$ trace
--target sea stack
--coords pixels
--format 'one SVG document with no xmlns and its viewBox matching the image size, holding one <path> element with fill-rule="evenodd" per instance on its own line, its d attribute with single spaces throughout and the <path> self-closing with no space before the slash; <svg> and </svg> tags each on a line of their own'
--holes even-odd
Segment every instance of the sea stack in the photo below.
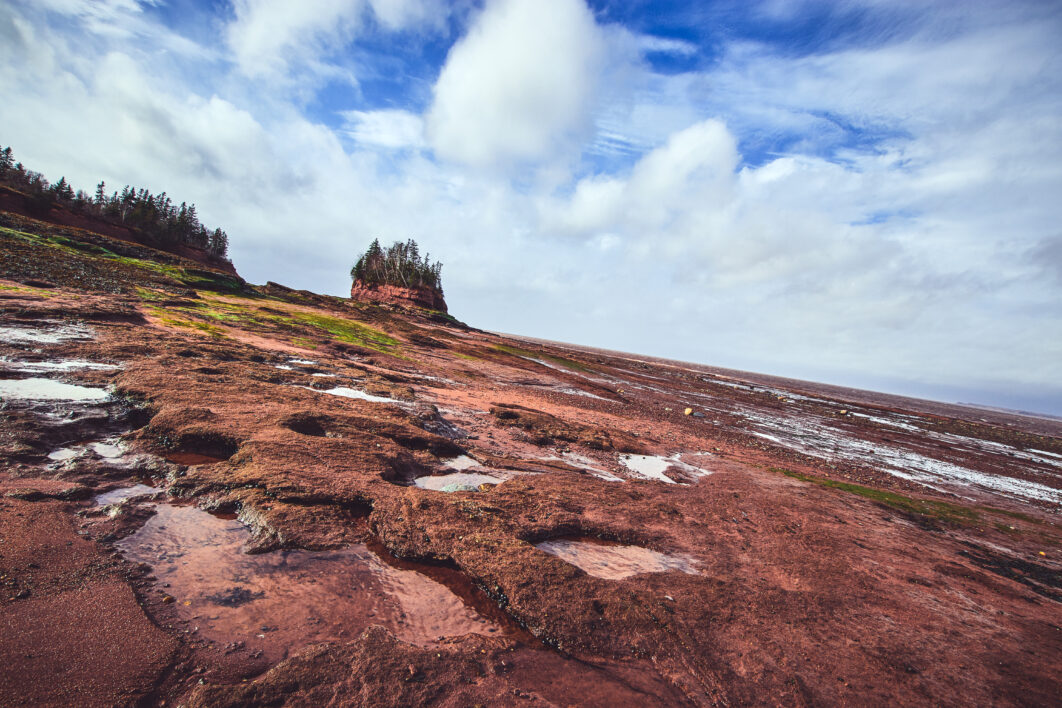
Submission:
<svg viewBox="0 0 1062 708">
<path fill-rule="evenodd" d="M 396 241 L 391 247 L 381 247 L 378 240 L 374 240 L 366 251 L 357 261 L 350 271 L 353 281 L 351 292 L 351 299 L 409 307 L 416 307 L 447 312 L 441 282 L 441 262 L 432 263 L 428 255 L 421 257 L 417 243 L 411 239 L 404 243 Z"/>
</svg>

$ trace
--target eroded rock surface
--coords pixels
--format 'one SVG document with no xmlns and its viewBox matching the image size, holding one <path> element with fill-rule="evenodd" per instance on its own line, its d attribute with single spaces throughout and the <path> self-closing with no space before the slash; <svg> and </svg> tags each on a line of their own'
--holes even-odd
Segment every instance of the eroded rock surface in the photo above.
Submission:
<svg viewBox="0 0 1062 708">
<path fill-rule="evenodd" d="M 385 284 L 373 285 L 368 285 L 356 280 L 352 285 L 351 298 L 365 302 L 371 302 L 404 306 L 413 306 L 447 313 L 447 306 L 441 293 L 437 290 L 425 287 L 415 288 L 399 287 Z"/>
<path fill-rule="evenodd" d="M 0 338 L 0 381 L 41 379 L 108 392 L 97 400 L 10 397 L 0 414 L 0 704 L 91 705 L 512 705 L 944 704 L 1051 705 L 1062 691 L 1062 566 L 1059 561 L 1062 443 L 1059 424 L 742 375 L 710 368 L 506 338 L 473 330 L 436 314 L 321 296 L 272 285 L 237 293 L 194 287 L 136 264 L 86 256 L 85 277 L 70 288 L 69 261 L 50 271 L 48 244 L 21 239 L 17 259 L 2 260 L 1 325 L 23 333 Z M 182 576 L 162 508 L 175 519 L 208 512 L 224 532 L 188 536 L 212 561 Z M 449 489 L 416 481 L 457 472 L 499 481 Z M 336 565 L 349 560 L 377 568 L 345 585 Z M 597 540 L 608 550 L 577 565 L 572 544 Z M 289 605 L 299 622 L 273 622 L 268 608 Z M 346 608 L 311 609 L 345 592 Z M 444 609 L 451 621 L 433 621 L 432 604 Z M 439 629 L 428 639 L 409 627 Z"/>
</svg>

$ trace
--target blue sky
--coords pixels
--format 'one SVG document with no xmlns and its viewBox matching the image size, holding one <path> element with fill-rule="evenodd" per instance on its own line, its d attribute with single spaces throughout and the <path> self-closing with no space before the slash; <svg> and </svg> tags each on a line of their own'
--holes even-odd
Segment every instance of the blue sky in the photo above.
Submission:
<svg viewBox="0 0 1062 708">
<path fill-rule="evenodd" d="M 1062 5 L 1042 2 L 922 2 L 894 0 L 672 2 L 583 0 L 316 0 L 11 0 L 0 7 L 0 140 L 32 167 L 90 189 L 99 180 L 148 186 L 197 203 L 203 220 L 230 232 L 234 263 L 246 278 L 344 294 L 350 262 L 369 241 L 414 238 L 443 261 L 447 298 L 454 314 L 479 327 L 902 393 L 1062 413 L 1062 81 Z"/>
</svg>

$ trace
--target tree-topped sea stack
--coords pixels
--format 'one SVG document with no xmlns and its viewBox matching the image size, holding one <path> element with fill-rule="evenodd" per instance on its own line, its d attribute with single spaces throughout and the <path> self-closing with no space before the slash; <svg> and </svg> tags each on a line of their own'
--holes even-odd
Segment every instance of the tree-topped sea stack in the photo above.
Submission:
<svg viewBox="0 0 1062 708">
<path fill-rule="evenodd" d="M 350 271 L 353 282 L 350 296 L 355 299 L 426 308 L 443 312 L 447 311 L 441 284 L 441 262 L 432 263 L 428 254 L 421 258 L 417 243 L 411 239 L 404 243 L 396 241 L 391 247 L 381 247 L 378 240 L 374 240 L 367 250 L 357 261 Z"/>
</svg>

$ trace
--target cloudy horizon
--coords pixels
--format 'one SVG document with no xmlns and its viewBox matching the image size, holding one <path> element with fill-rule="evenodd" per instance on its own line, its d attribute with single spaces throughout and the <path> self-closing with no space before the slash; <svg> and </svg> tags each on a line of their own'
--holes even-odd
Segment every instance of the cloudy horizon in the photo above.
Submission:
<svg viewBox="0 0 1062 708">
<path fill-rule="evenodd" d="M 900 0 L 644 2 L 609 0 L 317 0 L 11 0 L 0 5 L 0 141 L 29 167 L 91 192 L 101 178 L 114 188 L 131 183 L 196 204 L 203 223 L 229 232 L 231 257 L 242 277 L 337 295 L 349 294 L 349 266 L 375 236 L 384 242 L 413 238 L 443 266 L 447 302 L 453 315 L 478 328 L 920 397 L 1062 414 L 1062 88 L 1062 5 L 1033 2 L 926 3 Z"/>
</svg>

